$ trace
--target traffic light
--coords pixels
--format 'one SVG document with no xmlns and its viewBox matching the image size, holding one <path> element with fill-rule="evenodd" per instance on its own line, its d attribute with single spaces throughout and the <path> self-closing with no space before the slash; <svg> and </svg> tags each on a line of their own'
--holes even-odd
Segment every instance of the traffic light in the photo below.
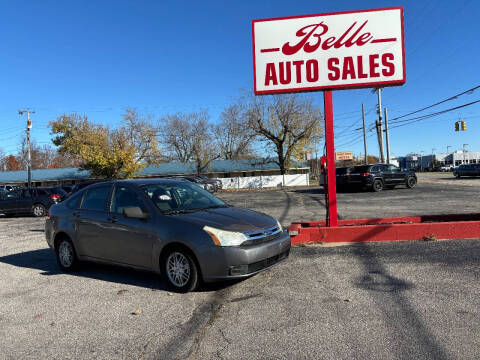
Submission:
<svg viewBox="0 0 480 360">
<path fill-rule="evenodd" d="M 455 122 L 455 131 L 459 131 L 459 122 L 457 122 L 459 121 Z"/>
<path fill-rule="evenodd" d="M 466 130 L 466 122 L 465 121 L 461 121 L 461 130 L 464 131 Z"/>
</svg>

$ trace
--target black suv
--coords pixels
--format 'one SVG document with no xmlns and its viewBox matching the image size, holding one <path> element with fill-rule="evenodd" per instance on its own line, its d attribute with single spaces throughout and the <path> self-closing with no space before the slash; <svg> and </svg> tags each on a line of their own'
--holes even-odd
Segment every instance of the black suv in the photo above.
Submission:
<svg viewBox="0 0 480 360">
<path fill-rule="evenodd" d="M 29 189 L 23 189 L 6 193 L 2 192 L 0 194 L 0 212 L 6 215 L 25 214 L 32 214 L 37 217 L 45 216 L 50 206 L 61 201 L 61 196 L 51 189 L 49 188 L 31 188 Z"/>
<path fill-rule="evenodd" d="M 376 192 L 381 191 L 385 188 L 393 188 L 398 185 L 404 185 L 408 188 L 413 188 L 417 182 L 417 177 L 414 171 L 410 170 L 403 170 L 394 165 L 388 164 L 373 164 L 369 165 L 362 165 L 338 168 L 336 172 L 336 183 L 338 188 L 352 187 L 365 188 L 369 188 Z"/>
<path fill-rule="evenodd" d="M 459 166 L 453 170 L 453 175 L 458 178 L 462 176 L 480 176 L 480 164 L 464 164 Z"/>
</svg>

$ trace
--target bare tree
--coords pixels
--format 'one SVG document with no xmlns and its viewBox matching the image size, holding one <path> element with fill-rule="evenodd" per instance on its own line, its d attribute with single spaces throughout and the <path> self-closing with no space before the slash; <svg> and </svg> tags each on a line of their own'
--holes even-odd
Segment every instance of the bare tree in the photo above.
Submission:
<svg viewBox="0 0 480 360">
<path fill-rule="evenodd" d="M 249 102 L 248 117 L 248 122 L 253 131 L 258 135 L 260 140 L 266 142 L 268 146 L 272 147 L 277 156 L 277 163 L 280 168 L 281 174 L 287 173 L 290 166 L 293 154 L 299 152 L 299 147 L 302 148 L 308 146 L 313 136 L 321 134 L 322 130 L 321 125 L 322 115 L 320 109 L 314 106 L 312 100 L 309 98 L 295 94 L 287 94 L 283 95 L 276 95 L 256 97 L 252 97 Z"/>
<path fill-rule="evenodd" d="M 171 158 L 186 163 L 190 161 L 195 162 L 195 167 L 198 174 L 204 171 L 210 166 L 212 161 L 219 158 L 220 154 L 217 143 L 213 135 L 213 127 L 209 121 L 210 117 L 207 111 L 203 110 L 202 111 L 189 113 L 179 113 L 165 116 L 161 119 L 162 123 L 160 127 L 160 135 L 167 149 L 169 150 Z"/>
<path fill-rule="evenodd" d="M 222 158 L 229 160 L 255 157 L 254 156 L 254 151 L 252 147 L 252 143 L 255 137 L 255 133 L 249 128 L 245 108 L 240 102 L 224 109 L 220 116 L 220 121 L 214 128 L 214 133 L 219 145 Z"/>
</svg>

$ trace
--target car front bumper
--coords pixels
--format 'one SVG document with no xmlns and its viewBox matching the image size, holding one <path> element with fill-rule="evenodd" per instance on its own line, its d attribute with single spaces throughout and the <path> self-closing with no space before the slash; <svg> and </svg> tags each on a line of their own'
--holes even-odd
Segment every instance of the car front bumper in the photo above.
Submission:
<svg viewBox="0 0 480 360">
<path fill-rule="evenodd" d="M 217 247 L 200 258 L 204 281 L 209 282 L 231 279 L 236 279 L 248 277 L 267 269 L 288 258 L 291 246 L 290 236 L 287 231 L 283 231 L 280 237 L 272 241 L 256 245 L 241 247 Z"/>
</svg>

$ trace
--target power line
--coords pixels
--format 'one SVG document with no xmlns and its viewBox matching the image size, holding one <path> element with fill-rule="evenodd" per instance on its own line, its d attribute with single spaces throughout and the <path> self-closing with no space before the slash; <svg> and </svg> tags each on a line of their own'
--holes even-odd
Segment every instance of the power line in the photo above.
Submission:
<svg viewBox="0 0 480 360">
<path fill-rule="evenodd" d="M 448 98 L 436 103 L 420 109 L 403 115 L 395 118 L 390 121 L 391 123 L 399 119 L 406 117 L 433 107 L 452 100 L 456 99 L 460 96 L 464 95 L 468 93 L 473 93 L 476 89 L 480 88 L 480 85 L 460 93 Z"/>
</svg>

